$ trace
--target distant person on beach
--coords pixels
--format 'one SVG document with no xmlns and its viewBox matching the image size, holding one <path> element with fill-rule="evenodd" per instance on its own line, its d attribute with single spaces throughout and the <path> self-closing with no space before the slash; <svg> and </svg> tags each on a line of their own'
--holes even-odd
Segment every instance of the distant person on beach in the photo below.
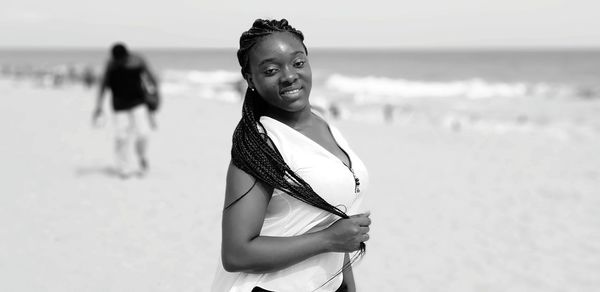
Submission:
<svg viewBox="0 0 600 292">
<path fill-rule="evenodd" d="M 115 147 L 118 173 L 121 177 L 126 178 L 134 174 L 144 175 L 149 167 L 147 152 L 150 129 L 155 127 L 154 120 L 146 101 L 146 93 L 142 83 L 144 78 L 148 78 L 153 84 L 157 85 L 157 80 L 145 61 L 141 56 L 131 53 L 123 43 L 116 43 L 111 50 L 111 56 L 107 63 L 101 82 L 95 110 L 93 114 L 94 123 L 103 115 L 103 101 L 105 90 L 110 89 L 112 96 L 112 107 L 114 111 L 114 121 L 116 130 L 115 141 Z M 137 167 L 133 166 L 129 156 L 133 145 L 138 161 Z"/>
<path fill-rule="evenodd" d="M 390 104 L 385 104 L 383 107 L 383 112 L 384 120 L 389 123 L 393 122 L 394 116 L 394 106 Z"/>
<path fill-rule="evenodd" d="M 368 213 L 359 213 L 369 177 L 366 168 L 339 131 L 311 108 L 309 98 L 312 82 L 312 74 L 302 33 L 289 25 L 286 20 L 267 20 L 257 19 L 249 30 L 242 34 L 237 55 L 242 74 L 248 85 L 242 107 L 242 116 L 233 134 L 233 142 L 227 178 L 222 223 L 221 261 L 211 291 L 355 291 L 352 263 L 364 254 L 371 221 Z"/>
<path fill-rule="evenodd" d="M 87 88 L 91 88 L 94 84 L 96 81 L 96 77 L 92 68 L 88 66 L 84 70 L 81 77 L 83 83 L 86 87 Z"/>
<path fill-rule="evenodd" d="M 337 103 L 331 103 L 329 107 L 329 111 L 333 119 L 337 119 L 340 118 L 341 113 L 340 110 L 339 105 L 338 107 Z"/>
</svg>

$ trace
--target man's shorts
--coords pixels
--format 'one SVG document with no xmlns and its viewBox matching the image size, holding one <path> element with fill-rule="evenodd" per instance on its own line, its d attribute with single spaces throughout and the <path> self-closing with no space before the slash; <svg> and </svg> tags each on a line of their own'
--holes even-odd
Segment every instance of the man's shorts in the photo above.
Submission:
<svg viewBox="0 0 600 292">
<path fill-rule="evenodd" d="M 147 137 L 151 130 L 150 127 L 149 115 L 147 107 L 143 105 L 139 105 L 129 110 L 116 111 L 114 115 L 114 121 L 115 127 L 116 137 L 121 139 L 125 139 L 129 137 Z"/>
</svg>

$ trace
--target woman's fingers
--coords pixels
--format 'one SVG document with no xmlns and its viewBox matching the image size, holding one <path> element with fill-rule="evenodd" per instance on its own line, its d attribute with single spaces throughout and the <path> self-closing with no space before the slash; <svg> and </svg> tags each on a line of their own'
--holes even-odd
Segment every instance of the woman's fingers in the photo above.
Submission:
<svg viewBox="0 0 600 292">
<path fill-rule="evenodd" d="M 361 214 L 354 217 L 351 218 L 351 219 L 360 226 L 368 226 L 371 224 L 371 220 L 369 217 L 362 214 Z"/>
<path fill-rule="evenodd" d="M 353 251 L 360 248 L 360 246 L 370 239 L 369 233 L 370 229 L 371 219 L 369 218 L 370 212 L 354 215 L 353 215 L 346 219 L 340 219 L 330 227 L 333 231 L 334 237 L 339 243 L 339 250 L 344 251 Z"/>
<path fill-rule="evenodd" d="M 362 242 L 368 241 L 370 237 L 369 234 L 363 234 L 362 237 L 363 241 L 362 239 Z"/>
</svg>

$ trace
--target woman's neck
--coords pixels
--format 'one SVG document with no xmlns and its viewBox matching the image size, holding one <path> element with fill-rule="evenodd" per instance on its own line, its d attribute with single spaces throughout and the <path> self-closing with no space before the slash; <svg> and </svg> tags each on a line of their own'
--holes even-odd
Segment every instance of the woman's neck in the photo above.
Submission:
<svg viewBox="0 0 600 292">
<path fill-rule="evenodd" d="M 283 111 L 279 109 L 270 109 L 266 114 L 266 115 L 283 123 L 295 129 L 299 130 L 309 125 L 312 121 L 313 117 L 310 105 L 307 105 L 303 110 L 296 112 L 291 112 Z"/>
</svg>

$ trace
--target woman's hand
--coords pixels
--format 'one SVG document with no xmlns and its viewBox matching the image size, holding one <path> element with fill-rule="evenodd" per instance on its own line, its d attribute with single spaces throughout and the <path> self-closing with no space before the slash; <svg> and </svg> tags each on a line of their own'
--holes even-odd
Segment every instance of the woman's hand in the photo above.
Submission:
<svg viewBox="0 0 600 292">
<path fill-rule="evenodd" d="M 331 252 L 352 252 L 360 248 L 360 243 L 370 240 L 368 233 L 370 229 L 371 219 L 369 218 L 370 212 L 365 213 L 354 215 L 347 219 L 341 219 L 337 221 L 325 230 L 328 236 L 327 237 Z"/>
</svg>

